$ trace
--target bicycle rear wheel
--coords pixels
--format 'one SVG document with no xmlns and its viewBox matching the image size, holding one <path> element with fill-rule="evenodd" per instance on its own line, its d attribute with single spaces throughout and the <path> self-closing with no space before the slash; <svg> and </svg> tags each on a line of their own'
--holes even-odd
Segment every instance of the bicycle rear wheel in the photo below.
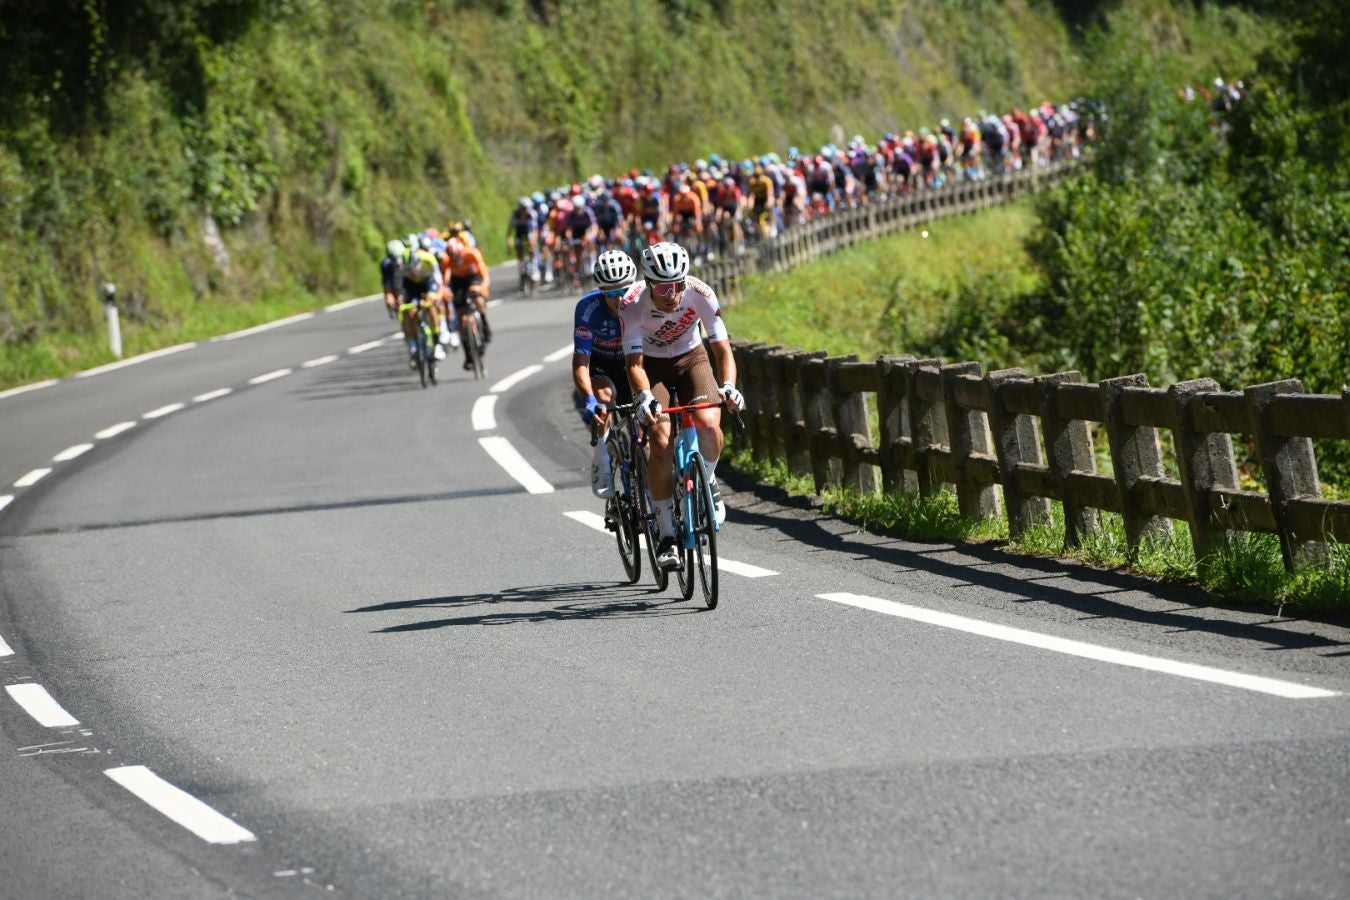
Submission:
<svg viewBox="0 0 1350 900">
<path fill-rule="evenodd" d="M 631 474 L 631 468 L 626 466 L 621 442 L 611 438 L 609 442 L 610 448 L 611 472 L 615 493 L 611 502 L 615 523 L 616 540 L 619 552 L 629 583 L 635 583 L 641 578 L 642 562 L 634 487 L 627 479 Z"/>
<path fill-rule="evenodd" d="M 695 456 L 690 464 L 694 472 L 691 506 L 693 510 L 694 547 L 691 552 L 698 572 L 698 578 L 703 598 L 708 609 L 715 609 L 718 603 L 718 587 L 719 579 L 717 549 L 717 528 L 711 492 L 701 457 Z"/>
<path fill-rule="evenodd" d="M 690 477 L 687 472 L 676 473 L 673 510 L 675 522 L 675 532 L 681 564 L 675 571 L 677 584 L 684 600 L 692 599 L 695 584 L 694 567 L 694 556 L 690 538 L 694 527 L 691 508 L 692 504 Z"/>
<path fill-rule="evenodd" d="M 633 458 L 633 484 L 639 528 L 646 546 L 646 555 L 658 593 L 665 591 L 669 583 L 669 573 L 658 566 L 656 559 L 656 547 L 659 540 L 659 531 L 647 491 L 646 456 L 640 448 L 635 448 L 635 454 Z"/>
</svg>

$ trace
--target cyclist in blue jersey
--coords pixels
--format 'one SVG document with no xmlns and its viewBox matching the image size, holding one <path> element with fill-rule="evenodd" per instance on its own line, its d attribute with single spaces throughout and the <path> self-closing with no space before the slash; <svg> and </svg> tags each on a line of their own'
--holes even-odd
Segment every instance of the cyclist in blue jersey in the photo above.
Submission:
<svg viewBox="0 0 1350 900">
<path fill-rule="evenodd" d="M 622 298 L 632 287 L 637 277 L 637 266 L 627 254 L 620 250 L 608 250 L 598 256 L 593 275 L 597 289 L 583 296 L 576 306 L 574 320 L 574 351 L 572 362 L 574 387 L 585 400 L 582 416 L 587 425 L 594 424 L 598 433 L 592 464 L 591 480 L 593 494 L 603 499 L 613 496 L 614 487 L 606 439 L 609 425 L 609 406 L 631 402 L 632 397 L 626 374 L 622 343 L 622 327 L 618 314 Z"/>
</svg>

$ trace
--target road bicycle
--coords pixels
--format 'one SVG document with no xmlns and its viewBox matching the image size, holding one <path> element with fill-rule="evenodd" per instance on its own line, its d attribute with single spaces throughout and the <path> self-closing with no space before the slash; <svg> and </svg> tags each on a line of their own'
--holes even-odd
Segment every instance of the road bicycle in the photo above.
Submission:
<svg viewBox="0 0 1350 900">
<path fill-rule="evenodd" d="M 637 426 L 634 403 L 612 406 L 610 414 L 610 427 L 606 440 L 608 448 L 614 494 L 606 503 L 605 526 L 615 534 L 619 553 L 629 584 L 640 580 L 642 572 L 642 538 L 646 538 L 648 556 L 660 590 L 665 590 L 669 575 L 655 566 L 654 547 L 654 521 L 646 488 L 646 433 Z M 592 447 L 598 440 L 596 426 L 592 423 Z"/>
<path fill-rule="evenodd" d="M 518 235 L 514 238 L 519 279 L 519 293 L 524 296 L 533 296 L 536 290 L 540 276 L 538 270 L 533 243 L 528 236 Z"/>
<path fill-rule="evenodd" d="M 417 321 L 414 331 L 415 349 L 413 357 L 422 387 L 426 388 L 429 382 L 434 386 L 437 382 L 437 362 L 434 355 L 437 344 L 437 335 L 431 311 L 433 301 L 429 293 L 419 300 L 401 303 L 398 308 L 399 319 L 416 309 L 417 313 Z"/>
<path fill-rule="evenodd" d="M 685 422 L 684 412 L 721 407 L 732 414 L 734 431 L 738 436 L 744 433 L 744 423 L 739 411 L 720 401 L 669 407 L 662 411 L 670 416 L 674 447 L 674 511 L 676 540 L 682 563 L 675 571 L 677 583 L 683 598 L 688 601 L 694 595 L 695 573 L 707 609 L 715 609 L 719 599 L 719 578 L 717 556 L 717 536 L 720 530 L 715 513 L 712 492 L 699 446 L 697 430 L 691 422 Z"/>
<path fill-rule="evenodd" d="M 458 307 L 459 329 L 462 346 L 469 364 L 467 368 L 472 371 L 476 381 L 487 377 L 484 359 L 486 341 L 484 337 L 482 317 L 472 297 L 468 297 L 466 301 Z"/>
</svg>

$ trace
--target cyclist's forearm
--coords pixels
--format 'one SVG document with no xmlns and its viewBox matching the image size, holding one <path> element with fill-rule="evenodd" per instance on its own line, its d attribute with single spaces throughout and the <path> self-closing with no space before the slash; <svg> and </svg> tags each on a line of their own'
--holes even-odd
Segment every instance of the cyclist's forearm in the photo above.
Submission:
<svg viewBox="0 0 1350 900">
<path fill-rule="evenodd" d="M 645 391 L 649 391 L 651 387 L 649 379 L 643 366 L 643 355 L 626 357 L 626 368 L 630 387 L 635 395 Z"/>
<path fill-rule="evenodd" d="M 575 388 L 581 396 L 586 397 L 593 394 L 593 387 L 589 375 L 589 367 L 590 357 L 574 353 L 573 360 L 573 379 Z"/>
<path fill-rule="evenodd" d="M 720 375 L 719 383 L 724 384 L 730 383 L 735 385 L 737 377 L 737 370 L 734 355 L 731 349 L 730 342 L 725 340 L 711 342 L 711 347 Z"/>
</svg>

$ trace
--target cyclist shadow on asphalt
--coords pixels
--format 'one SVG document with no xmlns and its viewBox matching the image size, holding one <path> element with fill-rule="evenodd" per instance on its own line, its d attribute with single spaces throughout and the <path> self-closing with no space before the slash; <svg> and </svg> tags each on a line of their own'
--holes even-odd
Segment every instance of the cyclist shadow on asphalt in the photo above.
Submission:
<svg viewBox="0 0 1350 900">
<path fill-rule="evenodd" d="M 348 610 L 347 613 L 372 613 L 427 609 L 461 609 L 508 604 L 532 604 L 538 607 L 478 613 L 450 618 L 427 620 L 388 626 L 372 633 L 399 633 L 468 625 L 501 625 L 651 617 L 706 612 L 701 606 L 688 604 L 678 595 L 653 595 L 652 584 L 604 583 L 577 583 L 525 586 L 498 591 L 389 602 Z"/>
<path fill-rule="evenodd" d="M 342 359 L 319 370 L 312 382 L 294 392 L 301 400 L 326 400 L 407 392 L 422 392 L 416 370 L 409 370 L 406 353 L 398 357 L 382 348 L 360 357 Z M 442 362 L 441 371 L 447 371 L 446 364 Z M 457 373 L 459 367 L 457 360 L 453 370 Z"/>
</svg>

